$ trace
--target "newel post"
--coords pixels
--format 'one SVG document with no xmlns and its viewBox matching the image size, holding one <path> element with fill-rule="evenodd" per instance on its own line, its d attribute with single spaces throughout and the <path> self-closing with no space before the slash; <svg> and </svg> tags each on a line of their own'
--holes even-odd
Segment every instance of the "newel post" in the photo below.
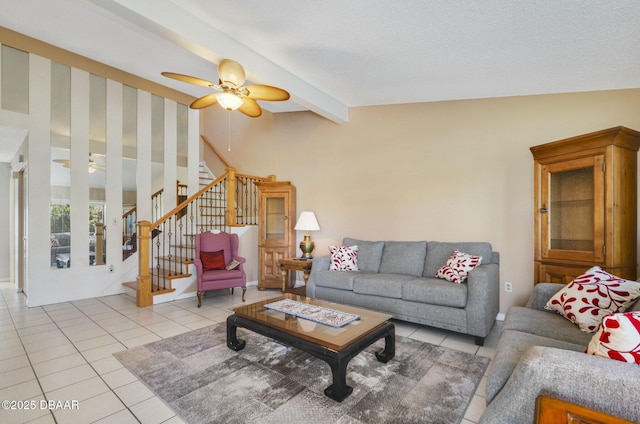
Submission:
<svg viewBox="0 0 640 424">
<path fill-rule="evenodd" d="M 152 306 L 153 302 L 151 291 L 150 256 L 150 231 L 151 223 L 148 221 L 140 221 L 137 223 L 138 251 L 138 275 L 137 280 L 138 286 L 136 302 L 138 307 Z"/>
<path fill-rule="evenodd" d="M 226 185 L 226 199 L 225 218 L 225 222 L 227 226 L 234 226 L 237 222 L 236 210 L 235 206 L 237 202 L 236 201 L 236 169 L 232 167 L 227 167 L 226 170 L 227 174 Z"/>
</svg>

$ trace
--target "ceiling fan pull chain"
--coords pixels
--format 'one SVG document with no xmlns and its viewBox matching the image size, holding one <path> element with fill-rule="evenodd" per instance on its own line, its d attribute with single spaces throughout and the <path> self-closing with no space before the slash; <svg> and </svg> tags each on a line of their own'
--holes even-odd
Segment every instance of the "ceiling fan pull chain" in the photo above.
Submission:
<svg viewBox="0 0 640 424">
<path fill-rule="evenodd" d="M 226 113 L 228 113 L 228 150 L 230 153 L 231 149 L 231 137 L 230 139 L 231 131 L 231 112 L 230 110 Z"/>
</svg>

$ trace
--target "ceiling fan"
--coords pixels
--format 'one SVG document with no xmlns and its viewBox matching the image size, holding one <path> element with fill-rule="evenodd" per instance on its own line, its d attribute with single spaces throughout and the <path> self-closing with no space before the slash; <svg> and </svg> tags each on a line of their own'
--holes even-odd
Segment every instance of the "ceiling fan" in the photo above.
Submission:
<svg viewBox="0 0 640 424">
<path fill-rule="evenodd" d="M 268 85 L 256 84 L 242 85 L 245 81 L 245 70 L 239 63 L 229 59 L 223 59 L 218 66 L 219 81 L 217 84 L 197 77 L 168 72 L 162 72 L 162 76 L 201 86 L 214 88 L 222 92 L 206 95 L 192 102 L 190 107 L 194 109 L 201 109 L 217 103 L 227 110 L 237 110 L 250 117 L 258 117 L 262 114 L 262 110 L 256 100 L 275 101 L 284 101 L 290 98 L 289 93 L 282 89 Z"/>
<path fill-rule="evenodd" d="M 104 167 L 97 164 L 96 163 L 91 157 L 91 152 L 89 155 L 88 171 L 89 173 L 93 173 L 96 171 L 105 171 Z M 65 168 L 70 168 L 71 163 L 70 159 L 54 159 L 53 162 L 63 164 L 61 165 Z"/>
</svg>

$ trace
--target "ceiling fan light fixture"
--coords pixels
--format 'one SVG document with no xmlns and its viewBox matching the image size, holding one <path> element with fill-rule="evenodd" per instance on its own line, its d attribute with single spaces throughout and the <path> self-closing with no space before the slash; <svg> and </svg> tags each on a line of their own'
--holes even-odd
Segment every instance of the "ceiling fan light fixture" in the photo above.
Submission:
<svg viewBox="0 0 640 424">
<path fill-rule="evenodd" d="M 228 110 L 235 110 L 239 108 L 244 103 L 243 99 L 234 94 L 230 92 L 224 92 L 216 95 L 217 102 L 224 108 Z"/>
</svg>

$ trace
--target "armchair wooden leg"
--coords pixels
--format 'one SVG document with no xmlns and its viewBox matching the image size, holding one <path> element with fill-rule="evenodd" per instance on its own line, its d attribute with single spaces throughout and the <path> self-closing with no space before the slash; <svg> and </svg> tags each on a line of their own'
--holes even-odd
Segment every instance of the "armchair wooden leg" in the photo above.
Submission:
<svg viewBox="0 0 640 424">
<path fill-rule="evenodd" d="M 197 307 L 200 308 L 201 306 L 201 297 L 202 293 L 199 291 L 197 291 L 197 296 L 198 302 Z"/>
<path fill-rule="evenodd" d="M 245 302 L 245 299 L 246 287 L 243 287 L 242 290 L 242 301 Z"/>
</svg>

